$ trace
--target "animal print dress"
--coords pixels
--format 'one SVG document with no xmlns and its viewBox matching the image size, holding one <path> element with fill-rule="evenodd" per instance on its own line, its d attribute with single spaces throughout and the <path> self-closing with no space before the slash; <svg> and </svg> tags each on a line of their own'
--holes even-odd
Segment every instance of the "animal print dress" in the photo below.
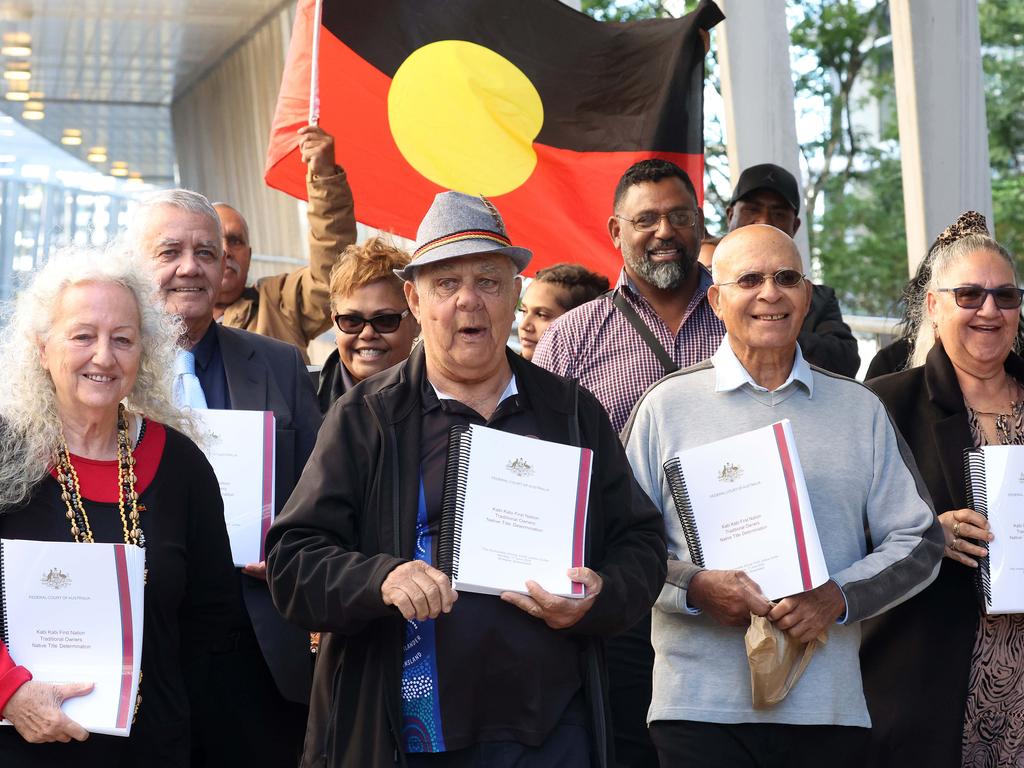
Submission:
<svg viewBox="0 0 1024 768">
<path fill-rule="evenodd" d="M 962 746 L 962 767 L 967 768 L 998 768 L 1024 766 L 1024 614 L 989 615 L 981 615 L 972 658 Z M 1013 404 L 1011 414 L 996 417 L 995 430 L 999 444 L 1024 445 L 1024 400 Z M 976 413 L 968 407 L 968 413 L 975 445 L 994 444 L 987 440 Z"/>
</svg>

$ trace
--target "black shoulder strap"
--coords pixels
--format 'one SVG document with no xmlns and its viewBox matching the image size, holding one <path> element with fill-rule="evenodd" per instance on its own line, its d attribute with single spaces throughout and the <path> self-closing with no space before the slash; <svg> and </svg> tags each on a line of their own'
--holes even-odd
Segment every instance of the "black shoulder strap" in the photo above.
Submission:
<svg viewBox="0 0 1024 768">
<path fill-rule="evenodd" d="M 680 369 L 651 330 L 624 297 L 621 291 L 615 290 L 613 294 L 613 303 L 623 314 L 657 358 L 661 364 L 666 376 Z"/>
</svg>

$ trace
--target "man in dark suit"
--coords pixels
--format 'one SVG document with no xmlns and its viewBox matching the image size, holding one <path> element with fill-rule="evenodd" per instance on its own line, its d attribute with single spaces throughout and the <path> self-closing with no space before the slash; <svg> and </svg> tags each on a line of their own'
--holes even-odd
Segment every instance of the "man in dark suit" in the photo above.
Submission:
<svg viewBox="0 0 1024 768">
<path fill-rule="evenodd" d="M 184 190 L 158 192 L 143 201 L 132 224 L 132 239 L 140 254 L 153 259 L 158 290 L 166 308 L 181 318 L 186 330 L 180 341 L 179 378 L 176 395 L 185 406 L 274 412 L 276 421 L 275 456 L 276 505 L 279 511 L 289 496 L 314 445 L 321 418 L 312 385 L 298 350 L 287 343 L 214 323 L 213 310 L 224 266 L 220 220 L 204 196 Z M 204 712 L 194 713 L 193 749 L 198 765 L 293 765 L 300 751 L 308 708 L 311 674 L 308 634 L 286 622 L 273 606 L 266 586 L 264 563 L 254 563 L 238 572 L 239 601 L 231 638 L 213 665 Z"/>
</svg>

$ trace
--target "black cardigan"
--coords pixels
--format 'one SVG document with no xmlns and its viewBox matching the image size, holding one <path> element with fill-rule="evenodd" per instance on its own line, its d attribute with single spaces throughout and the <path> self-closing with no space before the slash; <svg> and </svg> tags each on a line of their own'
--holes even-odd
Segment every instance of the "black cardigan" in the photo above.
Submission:
<svg viewBox="0 0 1024 768">
<path fill-rule="evenodd" d="M 975 570 L 944 557 L 938 579 L 923 592 L 865 625 L 861 653 L 865 692 L 873 724 L 870 766 L 927 765 L 931 768 L 960 768 L 962 732 L 971 658 L 980 611 L 973 579 Z M 868 384 L 885 404 L 912 451 L 938 513 L 967 507 L 963 451 L 974 446 L 963 396 L 952 365 L 940 343 L 935 344 L 923 366 L 871 380 Z M 1005 364 L 1006 372 L 1024 383 L 1024 360 L 1011 352 Z"/>
</svg>

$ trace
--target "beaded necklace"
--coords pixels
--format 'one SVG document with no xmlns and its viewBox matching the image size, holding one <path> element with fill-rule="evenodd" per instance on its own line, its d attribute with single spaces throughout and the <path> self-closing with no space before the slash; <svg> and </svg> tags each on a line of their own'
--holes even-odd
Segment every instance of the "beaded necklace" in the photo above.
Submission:
<svg viewBox="0 0 1024 768">
<path fill-rule="evenodd" d="M 135 467 L 136 463 L 128 433 L 124 405 L 120 404 L 118 408 L 117 426 L 118 460 L 118 506 L 123 529 L 124 543 L 145 548 L 145 538 L 140 523 Z M 56 473 L 73 538 L 76 543 L 95 543 L 88 516 L 83 503 L 78 475 L 71 461 L 63 431 L 57 449 Z M 133 720 L 137 717 L 142 698 L 141 692 L 142 674 L 140 669 L 139 690 L 136 697 Z M 126 516 L 126 498 L 130 509 Z"/>
</svg>

